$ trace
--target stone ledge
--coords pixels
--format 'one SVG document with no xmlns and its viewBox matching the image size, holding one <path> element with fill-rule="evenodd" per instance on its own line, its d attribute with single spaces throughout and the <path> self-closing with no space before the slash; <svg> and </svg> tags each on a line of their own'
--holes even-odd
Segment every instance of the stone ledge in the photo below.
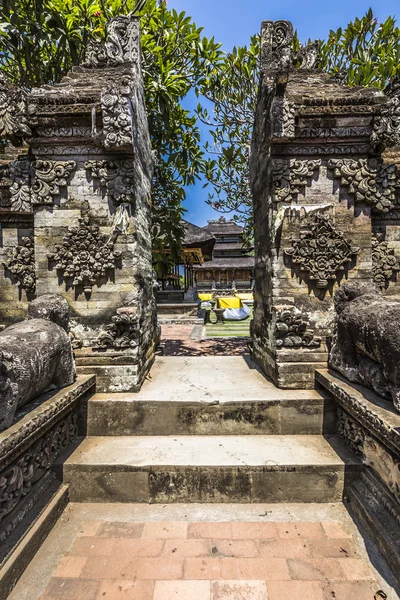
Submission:
<svg viewBox="0 0 400 600">
<path fill-rule="evenodd" d="M 19 420 L 6 430 L 0 433 L 0 468 L 4 467 L 18 454 L 26 449 L 54 424 L 64 416 L 80 398 L 95 386 L 95 375 L 78 375 L 76 381 L 71 385 L 56 391 L 47 392 L 36 398 L 33 402 L 23 407 L 22 411 L 17 412 L 17 419 L 29 409 L 28 413 L 23 415 Z"/>
<path fill-rule="evenodd" d="M 361 424 L 372 435 L 378 439 L 387 447 L 397 455 L 400 455 L 400 414 L 396 413 L 392 402 L 384 399 L 369 389 L 359 385 L 353 384 L 334 371 L 327 369 L 316 370 L 315 377 L 316 381 L 333 395 L 334 399 L 344 410 Z"/>
</svg>

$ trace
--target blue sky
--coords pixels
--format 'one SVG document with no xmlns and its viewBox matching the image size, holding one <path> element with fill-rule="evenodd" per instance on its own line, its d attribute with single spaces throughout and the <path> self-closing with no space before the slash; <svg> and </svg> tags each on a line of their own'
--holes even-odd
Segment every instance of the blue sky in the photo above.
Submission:
<svg viewBox="0 0 400 600">
<path fill-rule="evenodd" d="M 366 2 L 362 0 L 335 0 L 334 2 L 326 0 L 277 0 L 273 2 L 266 0 L 168 0 L 168 6 L 179 11 L 184 11 L 193 18 L 197 25 L 204 27 L 204 34 L 208 37 L 214 36 L 216 40 L 222 43 L 225 51 L 229 51 L 233 46 L 247 44 L 249 37 L 260 30 L 262 20 L 288 19 L 292 22 L 302 42 L 306 42 L 308 38 L 325 38 L 331 29 L 342 27 L 355 18 L 363 16 L 370 6 L 379 21 L 385 20 L 389 15 L 397 16 L 400 21 L 400 9 L 399 0 L 381 0 L 377 2 Z M 187 210 L 185 218 L 199 225 L 205 225 L 208 219 L 218 218 L 219 214 L 206 205 L 207 189 L 202 190 L 202 183 L 200 182 L 187 190 L 187 199 L 184 206 Z"/>
</svg>

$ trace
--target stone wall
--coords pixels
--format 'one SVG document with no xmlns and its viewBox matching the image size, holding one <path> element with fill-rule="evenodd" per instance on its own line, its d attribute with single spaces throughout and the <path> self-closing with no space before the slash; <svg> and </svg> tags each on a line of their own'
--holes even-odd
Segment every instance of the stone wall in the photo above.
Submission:
<svg viewBox="0 0 400 600">
<path fill-rule="evenodd" d="M 24 317 L 28 300 L 38 294 L 61 293 L 70 305 L 71 333 L 79 372 L 97 373 L 99 391 L 137 391 L 154 358 L 154 350 L 159 336 L 153 287 L 151 243 L 151 183 L 153 171 L 153 159 L 149 137 L 140 64 L 140 35 L 138 19 L 131 17 L 118 17 L 109 24 L 109 37 L 102 49 L 89 47 L 85 64 L 75 68 L 58 84 L 33 90 L 29 97 L 23 96 L 28 116 L 30 154 L 3 167 L 1 215 L 2 233 L 0 253 L 5 254 L 29 235 L 35 287 L 29 290 L 4 268 L 0 276 L 5 283 L 0 292 L 0 320 L 4 325 Z M 22 228 L 19 222 L 12 226 L 10 219 L 17 214 L 30 219 L 29 228 Z M 118 38 L 118 48 L 113 46 Z"/>
<path fill-rule="evenodd" d="M 255 306 L 252 328 L 254 356 L 264 370 L 280 387 L 301 388 L 314 387 L 314 369 L 326 367 L 334 320 L 332 297 L 341 282 L 351 278 L 371 281 L 376 269 L 372 260 L 377 254 L 372 235 L 380 221 L 392 218 L 399 200 L 398 174 L 396 165 L 383 162 L 381 157 L 382 141 L 377 133 L 381 113 L 390 103 L 389 97 L 375 89 L 351 88 L 336 83 L 320 70 L 314 68 L 315 46 L 304 47 L 298 56 L 293 56 L 291 45 L 293 29 L 290 23 L 265 21 L 262 27 L 261 77 L 251 156 L 251 181 L 254 201 L 256 265 Z M 393 228 L 386 226 L 386 239 L 397 240 L 399 229 L 395 220 Z M 300 60 L 301 68 L 293 67 Z"/>
</svg>

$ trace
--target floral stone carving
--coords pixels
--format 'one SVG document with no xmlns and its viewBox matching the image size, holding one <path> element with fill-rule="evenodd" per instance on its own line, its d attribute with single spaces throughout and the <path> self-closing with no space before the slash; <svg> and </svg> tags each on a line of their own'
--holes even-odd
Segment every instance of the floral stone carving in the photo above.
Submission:
<svg viewBox="0 0 400 600">
<path fill-rule="evenodd" d="M 328 161 L 328 167 L 333 169 L 334 176 L 339 178 L 342 185 L 347 186 L 350 194 L 353 194 L 356 202 L 364 202 L 372 206 L 376 210 L 380 212 L 388 212 L 394 205 L 396 198 L 397 170 L 395 165 L 389 165 L 375 159 L 332 159 Z"/>
<path fill-rule="evenodd" d="M 31 212 L 30 174 L 29 162 L 28 158 L 11 162 L 9 166 L 10 172 L 10 190 L 11 210 L 21 212 Z"/>
<path fill-rule="evenodd" d="M 371 141 L 376 145 L 380 144 L 385 147 L 394 147 L 400 145 L 400 83 L 398 78 L 384 90 L 390 98 L 389 102 L 381 107 L 379 114 L 375 116 L 373 123 L 373 127 L 371 135 Z"/>
<path fill-rule="evenodd" d="M 308 318 L 302 311 L 293 307 L 277 311 L 276 316 L 275 328 L 276 344 L 276 348 L 297 348 L 301 347 L 314 348 L 319 347 L 321 343 L 321 338 L 314 337 L 313 333 L 308 327 Z"/>
<path fill-rule="evenodd" d="M 384 236 L 381 234 L 377 234 L 372 239 L 372 269 L 374 282 L 382 289 L 386 287 L 388 282 L 392 277 L 396 270 L 400 270 L 400 265 L 394 253 L 394 249 L 389 247 L 388 242 L 384 240 Z"/>
<path fill-rule="evenodd" d="M 123 82 L 121 86 L 113 84 L 102 90 L 101 95 L 101 105 L 103 117 L 104 144 L 105 148 L 110 148 L 132 146 L 132 118 L 131 91 L 129 82 Z"/>
<path fill-rule="evenodd" d="M 30 135 L 31 131 L 28 125 L 27 112 L 27 97 L 24 91 L 14 86 L 5 74 L 0 72 L 0 137 L 9 138 L 20 138 L 26 135 Z"/>
<path fill-rule="evenodd" d="M 292 264 L 298 265 L 300 271 L 307 273 L 310 280 L 316 281 L 316 289 L 326 289 L 330 281 L 336 280 L 338 273 L 344 271 L 352 261 L 354 256 L 358 254 L 359 248 L 353 246 L 345 238 L 343 234 L 335 229 L 327 216 L 316 215 L 311 226 L 307 231 L 300 233 L 300 238 L 292 241 L 292 247 L 284 250 L 285 254 L 291 258 Z"/>
<path fill-rule="evenodd" d="M 292 160 L 274 159 L 273 164 L 272 176 L 274 199 L 277 202 L 290 202 L 296 200 L 297 196 L 301 191 L 301 188 L 305 188 L 309 180 L 313 177 L 314 173 L 321 166 L 321 160 Z"/>
<path fill-rule="evenodd" d="M 293 103 L 289 103 L 284 96 L 276 96 L 273 101 L 271 111 L 273 134 L 274 137 L 294 137 L 295 133 L 295 108 Z"/>
<path fill-rule="evenodd" d="M 112 323 L 106 326 L 105 330 L 100 333 L 92 348 L 103 349 L 112 348 L 119 349 L 136 348 L 139 344 L 139 338 L 140 334 L 139 325 L 139 320 L 136 307 L 124 307 L 117 310 L 117 314 L 112 319 Z"/>
<path fill-rule="evenodd" d="M 275 69 L 289 67 L 291 63 L 292 57 L 291 45 L 294 34 L 293 26 L 289 21 L 279 20 L 274 22 L 270 21 L 263 21 L 261 35 L 262 41 L 261 45 L 262 51 L 261 61 L 262 65 L 270 69 Z"/>
<path fill-rule="evenodd" d="M 135 193 L 133 173 L 133 161 L 130 159 L 115 161 L 109 161 L 103 160 L 97 161 L 91 160 L 85 162 L 85 168 L 90 171 L 92 178 L 98 181 L 101 187 L 106 188 L 112 199 L 118 204 L 125 202 L 129 203 L 133 203 Z"/>
<path fill-rule="evenodd" d="M 8 255 L 8 260 L 3 264 L 6 268 L 16 279 L 21 287 L 29 294 L 34 294 L 36 287 L 35 259 L 34 250 L 34 243 L 32 239 L 28 237 L 23 237 L 21 244 L 15 248 L 9 250 Z"/>
<path fill-rule="evenodd" d="M 79 227 L 69 227 L 68 232 L 64 239 L 63 245 L 56 245 L 56 251 L 47 255 L 49 261 L 56 261 L 55 267 L 62 275 L 65 280 L 70 280 L 73 287 L 83 287 L 84 293 L 90 293 L 93 286 L 102 278 L 107 276 L 109 272 L 115 269 L 117 260 L 121 257 L 121 251 L 114 250 L 114 240 L 101 233 L 98 226 L 90 224 L 88 217 L 79 218 Z"/>
<path fill-rule="evenodd" d="M 33 205 L 41 205 L 39 204 L 49 205 L 53 204 L 55 196 L 59 195 L 61 187 L 66 187 L 68 178 L 76 167 L 76 161 L 65 161 L 37 160 L 32 165 L 32 175 L 31 200 Z"/>
</svg>

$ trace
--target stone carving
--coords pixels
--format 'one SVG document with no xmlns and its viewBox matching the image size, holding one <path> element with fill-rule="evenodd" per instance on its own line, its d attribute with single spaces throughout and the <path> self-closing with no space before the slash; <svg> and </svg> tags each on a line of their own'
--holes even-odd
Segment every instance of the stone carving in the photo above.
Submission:
<svg viewBox="0 0 400 600">
<path fill-rule="evenodd" d="M 379 288 L 383 289 L 387 287 L 388 283 L 393 277 L 394 273 L 400 269 L 400 265 L 394 253 L 394 249 L 389 247 L 388 242 L 384 240 L 383 234 L 377 233 L 372 239 L 372 265 L 373 279 L 375 283 Z"/>
<path fill-rule="evenodd" d="M 347 159 L 332 159 L 328 161 L 328 168 L 333 169 L 334 176 L 340 178 L 340 183 L 348 188 L 349 193 L 354 195 L 355 202 L 364 202 L 372 206 L 376 211 L 383 212 L 388 212 L 393 206 L 396 200 L 396 195 L 397 173 L 396 165 L 388 165 L 376 159 L 368 159 L 364 158 L 359 160 Z"/>
<path fill-rule="evenodd" d="M 50 320 L 33 318 L 10 326 L 0 333 L 0 430 L 9 427 L 13 420 L 16 409 L 48 390 L 72 384 L 75 378 L 75 368 L 71 345 L 66 331 Z"/>
<path fill-rule="evenodd" d="M 103 116 L 103 122 L 104 144 L 105 148 L 115 148 L 132 146 L 132 115 L 131 92 L 130 86 L 125 83 L 124 85 L 111 85 L 103 89 L 101 95 L 101 105 Z"/>
<path fill-rule="evenodd" d="M 292 264 L 298 266 L 299 271 L 306 273 L 309 280 L 316 282 L 316 288 L 323 290 L 327 288 L 330 281 L 335 281 L 339 273 L 341 273 L 347 268 L 359 251 L 357 247 L 352 246 L 342 233 L 336 230 L 327 216 L 315 215 L 312 223 L 308 230 L 300 233 L 300 239 L 292 239 L 292 246 L 284 250 L 285 254 L 290 257 Z"/>
<path fill-rule="evenodd" d="M 291 202 L 296 200 L 298 194 L 302 191 L 301 188 L 305 188 L 309 180 L 313 177 L 314 173 L 321 166 L 321 160 L 287 160 L 275 158 L 273 162 L 272 174 L 273 188 L 273 199 L 277 202 Z"/>
<path fill-rule="evenodd" d="M 394 501 L 391 498 L 382 485 L 377 479 L 376 477 L 371 477 L 371 473 L 368 471 L 362 471 L 360 477 L 361 480 L 367 489 L 378 502 L 380 506 L 384 508 L 387 512 L 394 520 L 396 525 L 400 526 L 400 512 L 398 504 Z"/>
<path fill-rule="evenodd" d="M 24 91 L 14 86 L 6 75 L 0 71 L 0 137 L 16 139 L 31 135 L 31 131 L 28 125 L 27 112 L 27 97 Z"/>
<path fill-rule="evenodd" d="M 93 349 L 105 349 L 110 348 L 119 349 L 136 348 L 139 344 L 140 331 L 139 324 L 139 319 L 136 307 L 123 307 L 117 310 L 117 315 L 112 317 L 112 323 L 106 326 L 105 330 L 101 332 L 93 345 Z"/>
<path fill-rule="evenodd" d="M 14 277 L 22 289 L 24 289 L 29 296 L 35 294 L 36 284 L 35 262 L 34 243 L 32 239 L 28 237 L 23 237 L 21 241 L 21 245 L 9 249 L 8 254 L 8 259 L 3 263 L 6 268 Z"/>
<path fill-rule="evenodd" d="M 76 288 L 82 287 L 84 292 L 90 294 L 93 286 L 115 269 L 117 261 L 121 256 L 121 251 L 114 249 L 115 241 L 112 237 L 108 238 L 105 234 L 101 234 L 98 225 L 90 225 L 89 217 L 79 218 L 79 226 L 69 228 L 62 245 L 56 245 L 56 252 L 47 254 L 48 260 L 57 262 L 55 267 L 66 281 Z"/>
<path fill-rule="evenodd" d="M 394 458 L 392 454 L 387 451 L 382 445 L 371 437 L 366 434 L 364 445 L 365 463 L 374 470 L 388 487 L 390 491 L 400 504 L 400 464 L 399 460 Z"/>
<path fill-rule="evenodd" d="M 400 145 L 400 80 L 396 79 L 385 91 L 390 99 L 387 104 L 382 105 L 379 113 L 373 118 L 373 127 L 371 135 L 371 140 L 373 144 L 385 147 L 392 147 Z"/>
<path fill-rule="evenodd" d="M 107 42 L 94 41 L 90 42 L 86 51 L 85 61 L 82 65 L 87 68 L 99 68 L 107 66 L 116 66 L 127 62 L 138 63 L 139 57 L 139 49 L 140 31 L 139 20 L 132 15 L 120 16 L 112 19 L 108 25 Z"/>
<path fill-rule="evenodd" d="M 351 450 L 355 452 L 358 455 L 364 457 L 364 449 L 365 429 L 355 420 L 349 416 L 346 412 L 339 408 L 337 411 L 337 432 L 344 440 Z"/>
<path fill-rule="evenodd" d="M 284 96 L 275 96 L 272 103 L 271 113 L 272 123 L 272 135 L 276 137 L 294 137 L 295 133 L 295 108 L 293 103 L 288 102 Z"/>
<path fill-rule="evenodd" d="M 13 161 L 9 164 L 10 182 L 10 189 L 11 210 L 21 212 L 31 212 L 30 173 L 30 165 L 28 159 L 24 158 L 19 160 Z"/>
<path fill-rule="evenodd" d="M 117 161 L 108 161 L 104 160 L 96 161 L 91 160 L 85 162 L 85 168 L 90 172 L 93 179 L 98 181 L 101 187 L 105 188 L 116 204 L 127 203 L 134 204 L 135 194 L 135 183 L 133 175 L 133 162 L 130 158 Z"/>
<path fill-rule="evenodd" d="M 277 311 L 275 325 L 276 348 L 314 348 L 319 347 L 321 343 L 321 339 L 314 336 L 313 332 L 308 327 L 308 318 L 302 311 L 293 307 L 282 309 Z"/>
<path fill-rule="evenodd" d="M 78 413 L 71 413 L 54 428 L 38 440 L 15 461 L 0 472 L 0 522 L 12 511 L 29 492 L 34 484 L 40 480 L 51 467 L 60 453 L 78 438 Z M 6 539 L 8 530 L 1 530 L 0 537 L 1 542 Z"/>
<path fill-rule="evenodd" d="M 400 348 L 399 303 L 395 300 L 383 296 L 370 284 L 357 281 L 352 281 L 344 284 L 335 294 L 334 303 L 337 314 L 337 327 L 330 356 L 330 363 L 332 367 L 353 382 L 362 384 L 372 389 L 381 396 L 392 399 L 396 408 L 400 413 L 400 379 L 399 358 Z"/>
<path fill-rule="evenodd" d="M 267 69 L 289 68 L 291 64 L 292 60 L 291 46 L 294 33 L 293 26 L 289 21 L 280 20 L 275 22 L 269 21 L 263 21 L 261 32 L 261 49 L 262 47 L 261 59 L 262 65 Z"/>
<path fill-rule="evenodd" d="M 305 46 L 301 46 L 294 58 L 294 64 L 299 66 L 299 68 L 312 69 L 316 67 L 317 65 L 319 54 L 319 42 L 320 41 L 316 40 L 310 43 Z"/>
<path fill-rule="evenodd" d="M 33 205 L 52 205 L 55 197 L 60 194 L 60 187 L 66 187 L 68 178 L 76 167 L 76 161 L 64 161 L 36 160 L 32 165 L 32 170 L 31 201 Z"/>
</svg>

